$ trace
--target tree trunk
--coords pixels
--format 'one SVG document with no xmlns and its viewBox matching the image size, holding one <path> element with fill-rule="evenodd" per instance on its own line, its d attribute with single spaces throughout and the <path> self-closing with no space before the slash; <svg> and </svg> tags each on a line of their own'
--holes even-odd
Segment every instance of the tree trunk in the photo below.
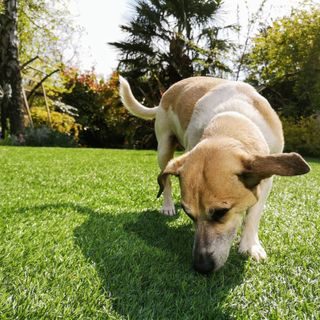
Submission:
<svg viewBox="0 0 320 320">
<path fill-rule="evenodd" d="M 23 132 L 24 126 L 22 105 L 23 107 L 21 77 L 18 50 L 17 21 L 17 10 L 18 0 L 4 0 L 4 5 L 5 9 L 4 14 L 0 14 L 0 85 L 2 88 L 5 96 L 0 100 L 1 112 L 1 117 L 2 131 L 3 136 L 6 129 L 7 116 L 9 117 L 10 129 L 11 134 L 16 135 Z"/>
</svg>

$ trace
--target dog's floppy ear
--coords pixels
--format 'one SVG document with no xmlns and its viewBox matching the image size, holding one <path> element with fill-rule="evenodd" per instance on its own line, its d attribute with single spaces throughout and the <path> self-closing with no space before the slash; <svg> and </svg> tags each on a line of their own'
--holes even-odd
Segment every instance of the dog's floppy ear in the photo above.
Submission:
<svg viewBox="0 0 320 320">
<path fill-rule="evenodd" d="M 166 167 L 158 176 L 159 191 L 157 195 L 158 199 L 161 195 L 164 189 L 168 176 L 171 175 L 179 176 L 180 171 L 183 166 L 188 155 L 188 153 L 185 153 L 185 154 L 169 161 Z"/>
<path fill-rule="evenodd" d="M 244 160 L 244 171 L 239 177 L 242 182 L 249 188 L 252 188 L 259 184 L 261 180 L 272 176 L 273 175 L 288 176 L 292 176 L 304 174 L 310 172 L 310 167 L 300 155 L 296 153 L 283 153 L 279 154 L 274 154 L 266 156 L 253 156 L 252 158 Z"/>
</svg>

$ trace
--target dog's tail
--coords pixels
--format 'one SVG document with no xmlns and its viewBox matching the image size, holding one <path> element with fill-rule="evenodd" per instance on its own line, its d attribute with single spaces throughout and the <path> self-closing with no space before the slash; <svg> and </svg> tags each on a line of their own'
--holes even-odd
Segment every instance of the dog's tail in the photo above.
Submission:
<svg viewBox="0 0 320 320">
<path fill-rule="evenodd" d="M 120 87 L 119 90 L 122 102 L 125 107 L 129 112 L 138 117 L 144 119 L 154 119 L 156 115 L 156 113 L 159 107 L 149 108 L 148 108 L 144 106 L 136 100 L 132 93 L 129 83 L 122 77 L 120 75 L 119 79 L 120 83 Z"/>
</svg>

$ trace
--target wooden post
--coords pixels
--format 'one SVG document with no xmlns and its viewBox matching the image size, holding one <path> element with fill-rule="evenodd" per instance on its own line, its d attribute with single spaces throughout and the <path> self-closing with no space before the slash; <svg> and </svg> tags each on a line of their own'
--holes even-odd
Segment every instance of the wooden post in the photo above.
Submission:
<svg viewBox="0 0 320 320">
<path fill-rule="evenodd" d="M 24 103 L 28 116 L 30 124 L 32 128 L 34 127 L 32 118 L 29 106 L 26 95 L 24 88 L 22 88 L 23 100 L 24 98 Z"/>
<path fill-rule="evenodd" d="M 43 82 L 42 84 L 41 84 L 44 97 L 45 101 L 46 108 L 48 116 L 48 123 L 51 128 L 52 126 L 52 124 L 50 111 L 48 102 L 45 89 Z"/>
</svg>

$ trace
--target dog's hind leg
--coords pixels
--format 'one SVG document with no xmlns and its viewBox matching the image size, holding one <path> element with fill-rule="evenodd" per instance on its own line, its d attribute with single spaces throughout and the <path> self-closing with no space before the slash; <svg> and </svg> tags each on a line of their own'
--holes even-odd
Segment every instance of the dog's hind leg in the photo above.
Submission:
<svg viewBox="0 0 320 320">
<path fill-rule="evenodd" d="M 259 201 L 252 207 L 248 210 L 244 222 L 243 230 L 239 248 L 239 252 L 248 254 L 256 260 L 258 261 L 266 259 L 267 255 L 259 240 L 258 233 L 259 224 L 260 220 L 264 207 L 266 201 L 272 186 L 272 177 L 261 182 L 261 192 Z"/>
<path fill-rule="evenodd" d="M 158 160 L 159 166 L 162 172 L 166 167 L 167 163 L 173 158 L 175 147 L 175 143 L 173 138 L 169 135 L 161 136 L 160 140 L 158 136 Z M 163 193 L 164 200 L 163 205 L 159 212 L 170 216 L 175 215 L 175 208 L 172 197 L 171 182 L 169 175 L 165 180 L 164 188 Z"/>
</svg>

